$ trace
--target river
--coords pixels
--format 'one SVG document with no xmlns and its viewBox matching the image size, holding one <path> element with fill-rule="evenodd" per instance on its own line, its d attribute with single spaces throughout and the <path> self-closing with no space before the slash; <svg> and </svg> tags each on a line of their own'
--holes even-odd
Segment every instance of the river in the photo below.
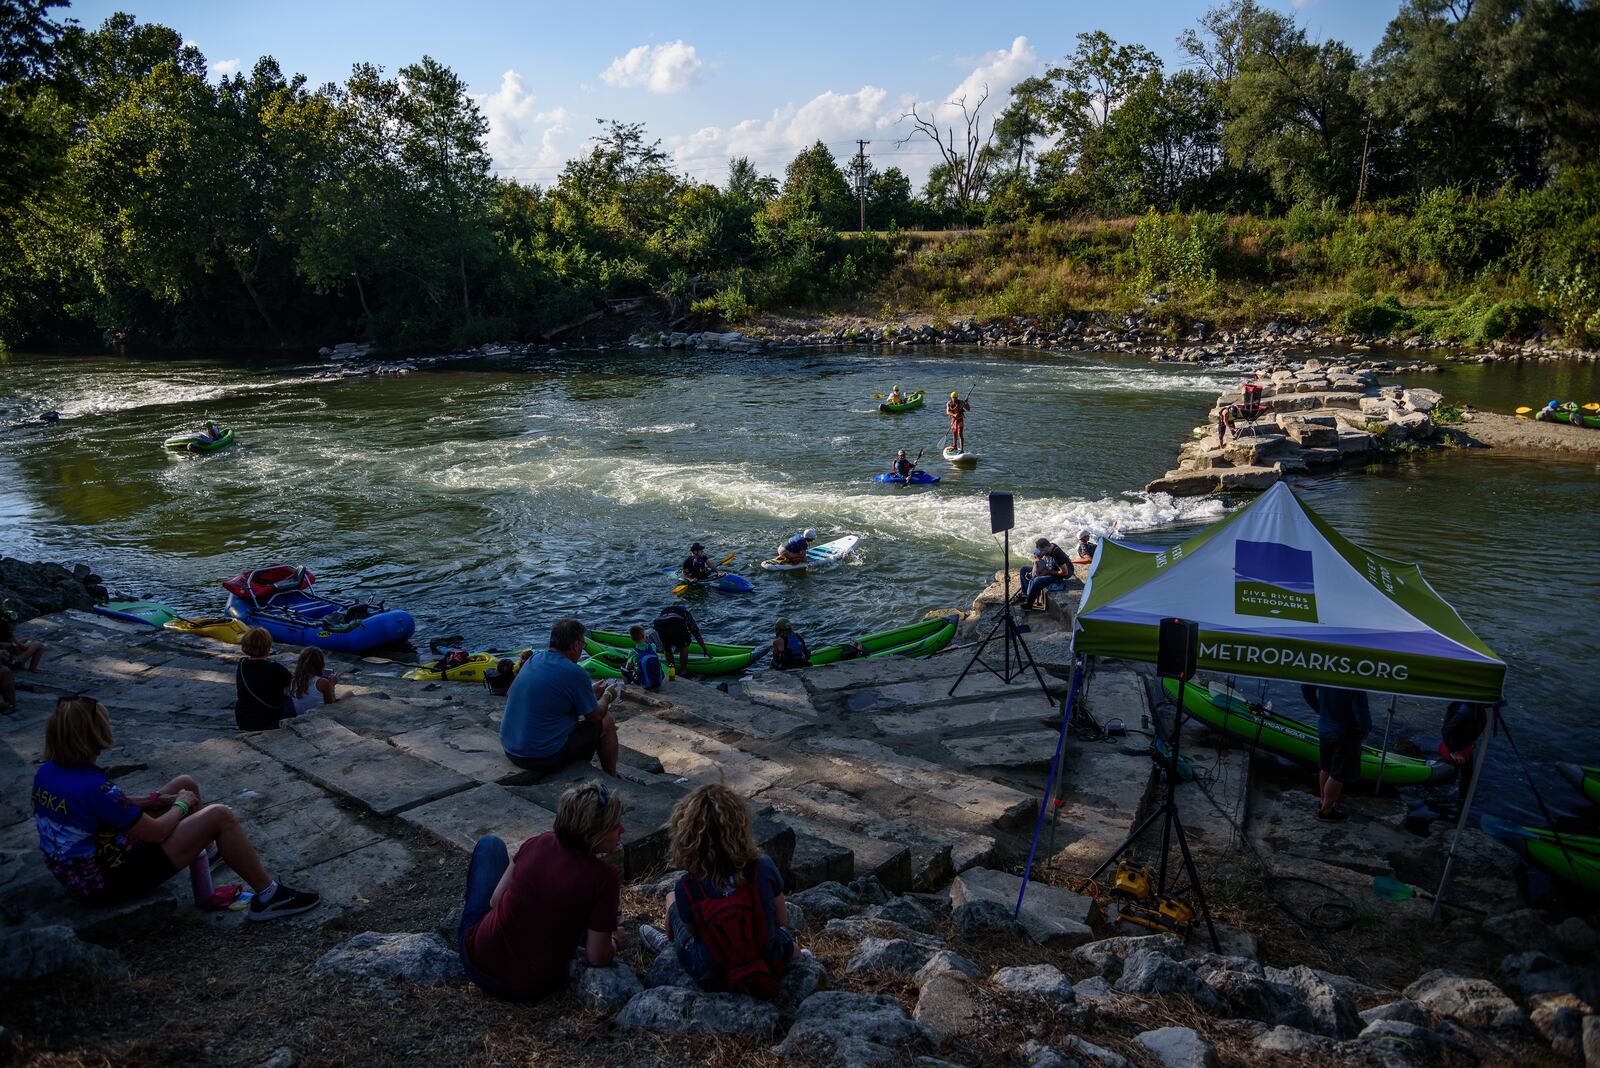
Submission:
<svg viewBox="0 0 1600 1068">
<path fill-rule="evenodd" d="M 1017 540 L 1111 530 L 1165 543 L 1225 514 L 1223 501 L 1147 495 L 1136 488 L 1169 468 L 1177 446 L 1239 373 L 1108 354 L 939 350 L 910 353 L 838 352 L 748 356 L 596 352 L 424 362 L 414 373 L 346 377 L 323 363 L 134 362 L 110 357 L 0 357 L 0 550 L 15 557 L 90 562 L 114 588 L 200 615 L 221 609 L 220 580 L 248 567 L 287 560 L 311 565 L 327 592 L 359 592 L 416 614 L 419 638 L 461 634 L 472 646 L 540 645 L 552 619 L 569 614 L 608 628 L 648 620 L 672 598 L 670 568 L 696 539 L 756 582 L 753 594 L 691 593 L 689 603 L 712 640 L 765 641 L 774 619 L 785 615 L 815 644 L 915 620 L 930 610 L 965 607 L 1001 560 L 987 523 L 986 493 L 1003 489 L 1017 494 Z M 1356 540 L 1385 555 L 1422 561 L 1431 582 L 1510 665 L 1507 713 L 1529 758 L 1600 760 L 1600 720 L 1589 709 L 1600 622 L 1600 537 L 1592 523 L 1600 473 L 1592 462 L 1525 461 L 1439 452 L 1296 482 L 1303 497 Z M 1459 368 L 1418 381 L 1489 409 L 1600 395 L 1600 368 L 1570 364 Z M 847 566 L 809 575 L 771 575 L 755 567 L 783 537 L 810 525 L 827 538 L 860 533 L 864 544 Z M 972 389 L 971 444 L 984 460 L 961 471 L 941 461 L 943 395 Z M 237 429 L 238 446 L 210 457 L 166 453 L 160 441 L 209 417 Z M 1486 782 L 1499 812 L 1526 812 L 1531 801 L 1503 747 Z M 903 447 L 944 482 L 911 490 L 869 481 Z M 880 416 L 872 395 L 895 385 L 930 391 L 927 411 Z M 1404 701 L 1398 721 L 1431 749 L 1440 710 Z M 1545 793 L 1563 811 L 1574 802 L 1559 782 Z M 30 420 L 45 409 L 62 414 L 55 425 Z"/>
</svg>

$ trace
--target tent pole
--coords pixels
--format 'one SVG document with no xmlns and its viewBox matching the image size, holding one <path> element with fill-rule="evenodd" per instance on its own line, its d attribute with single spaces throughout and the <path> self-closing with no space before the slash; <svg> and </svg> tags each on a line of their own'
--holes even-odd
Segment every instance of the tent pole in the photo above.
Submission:
<svg viewBox="0 0 1600 1068">
<path fill-rule="evenodd" d="M 1066 735 L 1079 688 L 1082 666 L 1087 657 L 1073 656 L 1073 673 L 1068 695 L 1063 703 L 1063 711 L 1057 749 L 1046 784 L 1044 795 L 1036 821 L 1027 863 L 1023 876 L 1013 918 L 1020 916 L 1021 906 L 1030 880 L 1037 848 L 1047 810 L 1051 809 L 1056 778 L 1062 763 Z"/>
<path fill-rule="evenodd" d="M 1386 721 L 1380 753 L 1380 762 L 1374 789 L 1375 796 L 1381 791 L 1388 749 L 1388 743 L 1390 736 L 1397 698 L 1391 694 L 1391 702 Z"/>
<path fill-rule="evenodd" d="M 1466 825 L 1475 794 L 1480 782 L 1489 742 L 1495 730 L 1492 725 L 1481 737 L 1472 767 L 1473 778 L 1468 788 L 1446 860 L 1440 883 L 1434 895 L 1434 902 L 1430 915 L 1430 922 L 1438 923 L 1444 903 L 1444 896 L 1451 874 L 1458 846 Z M 1500 715 L 1497 705 L 1494 712 L 1495 719 L 1499 721 Z"/>
</svg>

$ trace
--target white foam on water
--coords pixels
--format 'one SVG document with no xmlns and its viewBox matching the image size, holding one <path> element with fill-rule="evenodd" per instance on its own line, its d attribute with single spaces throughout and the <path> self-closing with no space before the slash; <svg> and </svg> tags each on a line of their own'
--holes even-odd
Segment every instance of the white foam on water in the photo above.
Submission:
<svg viewBox="0 0 1600 1068">
<path fill-rule="evenodd" d="M 631 433 L 641 433 L 664 434 L 687 430 L 697 429 L 698 424 L 693 422 L 686 423 L 671 423 L 656 425 L 629 427 L 626 432 Z"/>
<path fill-rule="evenodd" d="M 198 375 L 162 378 L 141 374 L 102 381 L 86 389 L 81 375 L 74 383 L 75 393 L 59 396 L 47 392 L 34 396 L 34 406 L 42 410 L 52 408 L 66 418 L 124 412 L 153 407 L 195 405 L 236 395 L 280 389 L 305 383 L 308 379 L 301 377 L 223 382 Z M 193 417 L 198 420 L 204 412 L 196 412 Z"/>
<path fill-rule="evenodd" d="M 679 507 L 711 508 L 770 517 L 776 526 L 807 523 L 825 531 L 850 532 L 891 540 L 938 540 L 975 549 L 989 546 L 987 497 L 975 494 L 962 495 L 935 487 L 921 490 L 884 486 L 866 480 L 843 485 L 817 482 L 803 472 L 775 480 L 766 466 L 737 464 L 681 465 L 646 459 L 569 457 L 547 472 L 549 485 L 578 487 L 627 506 L 664 502 Z M 1024 498 L 1018 502 L 1018 527 L 1034 535 L 1065 538 L 1084 528 L 1103 536 L 1115 526 L 1120 534 L 1148 530 L 1176 522 L 1216 518 L 1225 512 L 1221 502 L 1208 498 L 1176 498 L 1164 493 L 1130 492 L 1114 498 Z"/>
</svg>

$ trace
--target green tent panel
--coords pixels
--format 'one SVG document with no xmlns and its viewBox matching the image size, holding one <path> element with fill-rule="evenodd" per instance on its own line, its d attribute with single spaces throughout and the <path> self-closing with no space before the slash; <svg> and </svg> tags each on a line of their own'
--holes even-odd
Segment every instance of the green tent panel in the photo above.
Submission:
<svg viewBox="0 0 1600 1068">
<path fill-rule="evenodd" d="M 1103 540 L 1092 565 L 1076 623 L 1074 648 L 1080 653 L 1148 662 L 1156 660 L 1159 620 L 1174 617 L 1196 620 L 1200 627 L 1199 670 L 1229 675 L 1259 677 L 1419 697 L 1494 703 L 1501 698 L 1505 667 L 1426 581 L 1416 565 L 1385 558 L 1355 545 L 1304 504 L 1280 482 L 1253 503 L 1176 546 L 1154 552 Z"/>
</svg>

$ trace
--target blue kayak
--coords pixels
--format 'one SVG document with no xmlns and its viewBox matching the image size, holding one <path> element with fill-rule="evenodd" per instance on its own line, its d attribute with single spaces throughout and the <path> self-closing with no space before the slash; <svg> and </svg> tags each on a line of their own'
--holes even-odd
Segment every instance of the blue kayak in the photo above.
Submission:
<svg viewBox="0 0 1600 1068">
<path fill-rule="evenodd" d="M 938 483 L 941 477 L 918 469 L 912 472 L 910 479 L 910 484 L 922 485 Z M 892 472 L 886 472 L 875 476 L 875 481 L 889 483 L 898 483 L 905 484 L 906 480 L 901 476 Z"/>
<path fill-rule="evenodd" d="M 714 579 L 704 580 L 683 580 L 680 568 L 664 568 L 661 573 L 676 576 L 680 583 L 686 582 L 694 588 L 715 589 L 725 592 L 748 592 L 754 589 L 753 583 L 739 575 L 726 572 Z"/>
<path fill-rule="evenodd" d="M 415 631 L 414 619 L 409 613 L 399 610 L 373 610 L 366 606 L 346 604 L 329 600 L 303 590 L 286 590 L 253 605 L 232 592 L 228 597 L 226 614 L 250 626 L 260 626 L 269 632 L 275 641 L 295 645 L 308 645 L 340 652 L 358 653 L 406 641 Z"/>
</svg>

